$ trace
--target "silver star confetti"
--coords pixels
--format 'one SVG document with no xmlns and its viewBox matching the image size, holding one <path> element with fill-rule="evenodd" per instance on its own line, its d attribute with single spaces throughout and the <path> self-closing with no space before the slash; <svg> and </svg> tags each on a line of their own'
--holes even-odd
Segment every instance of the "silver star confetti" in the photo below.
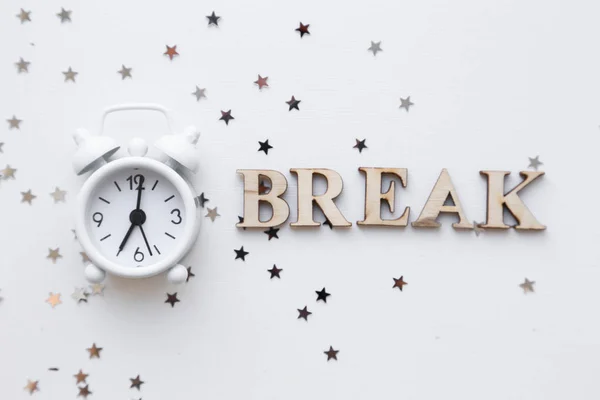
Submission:
<svg viewBox="0 0 600 400">
<path fill-rule="evenodd" d="M 0 174 L 2 177 L 2 179 L 7 180 L 10 178 L 14 180 L 15 178 L 15 176 L 14 175 L 17 170 L 18 169 L 11 168 L 10 165 L 7 165 L 5 169 L 0 172 Z"/>
<path fill-rule="evenodd" d="M 415 104 L 410 101 L 410 97 L 409 95 L 406 99 L 400 98 L 401 102 L 400 108 L 404 108 L 408 113 L 410 105 L 411 106 Z"/>
<path fill-rule="evenodd" d="M 61 12 L 60 12 L 55 15 L 60 18 L 61 22 L 61 23 L 70 22 L 71 22 L 71 18 L 70 16 L 72 11 L 70 10 L 66 10 L 63 8 L 61 8 Z"/>
<path fill-rule="evenodd" d="M 380 46 L 382 41 L 376 42 L 371 41 L 371 46 L 366 50 L 371 51 L 372 51 L 374 56 L 376 56 L 377 52 L 382 51 L 383 51 Z"/>
<path fill-rule="evenodd" d="M 205 217 L 209 217 L 213 223 L 215 221 L 216 217 L 220 216 L 217 211 L 217 207 L 216 207 L 212 209 L 211 208 L 207 208 L 208 211 Z"/>
<path fill-rule="evenodd" d="M 14 115 L 13 115 L 11 119 L 7 119 L 7 121 L 9 124 L 9 129 L 20 129 L 20 123 L 23 121 L 19 119 Z"/>
<path fill-rule="evenodd" d="M 21 203 L 27 202 L 27 203 L 31 205 L 32 204 L 32 200 L 36 198 L 38 196 L 33 195 L 30 189 L 26 192 L 21 192 L 22 198 Z"/>
<path fill-rule="evenodd" d="M 534 293 L 534 289 L 533 286 L 535 283 L 535 281 L 529 281 L 526 277 L 524 281 L 524 282 L 519 285 L 521 289 L 523 289 L 524 294 L 530 293 Z"/>
<path fill-rule="evenodd" d="M 24 73 L 22 72 L 29 73 L 28 68 L 30 64 L 30 62 L 28 61 L 26 61 L 21 57 L 19 61 L 20 62 L 14 63 L 16 64 L 18 73 Z"/>
<path fill-rule="evenodd" d="M 529 159 L 530 164 L 529 162 L 528 168 L 534 168 L 536 172 L 537 171 L 539 166 L 544 164 L 540 161 L 539 160 L 539 156 L 537 156 L 534 158 L 528 157 Z"/>
<path fill-rule="evenodd" d="M 57 187 L 56 187 L 54 192 L 50 193 L 50 194 L 53 198 L 55 203 L 61 202 L 65 202 L 65 197 L 67 193 L 66 191 L 61 190 Z"/>
<path fill-rule="evenodd" d="M 121 70 L 117 71 L 122 76 L 122 80 L 125 80 L 126 77 L 132 78 L 131 72 L 132 70 L 132 68 L 128 68 L 125 66 L 123 64 Z"/>
<path fill-rule="evenodd" d="M 75 288 L 75 289 L 71 296 L 77 303 L 82 302 L 87 302 L 87 298 L 88 294 L 85 290 L 84 288 Z"/>
<path fill-rule="evenodd" d="M 51 259 L 54 264 L 55 264 L 57 259 L 62 257 L 59 252 L 59 248 L 55 248 L 57 249 L 48 249 L 49 254 L 48 254 L 46 258 Z"/>
<path fill-rule="evenodd" d="M 78 72 L 73 71 L 71 67 L 69 67 L 68 71 L 62 72 L 65 76 L 64 80 L 65 82 L 69 81 L 76 82 L 75 79 L 78 74 Z"/>
<path fill-rule="evenodd" d="M 201 98 L 206 98 L 205 91 L 207 90 L 204 88 L 200 88 L 197 86 L 196 85 L 196 90 L 191 94 L 194 95 L 196 97 L 197 101 L 200 101 Z"/>
<path fill-rule="evenodd" d="M 477 237 L 478 236 L 479 236 L 482 231 L 483 233 L 484 229 L 480 226 L 484 223 L 479 223 L 475 221 L 473 221 L 473 225 L 474 227 L 473 229 Z"/>
<path fill-rule="evenodd" d="M 82 258 L 82 262 L 85 264 L 89 262 L 91 262 L 91 261 L 85 252 L 80 252 L 80 254 Z"/>
<path fill-rule="evenodd" d="M 16 15 L 20 20 L 22 24 L 28 21 L 30 22 L 31 21 L 30 17 L 31 11 L 25 11 L 25 10 L 21 8 L 20 11 L 20 13 Z"/>
<path fill-rule="evenodd" d="M 102 296 L 105 294 L 103 293 L 105 286 L 102 284 L 93 284 L 89 286 L 92 291 L 91 294 L 94 295 L 98 295 Z"/>
</svg>

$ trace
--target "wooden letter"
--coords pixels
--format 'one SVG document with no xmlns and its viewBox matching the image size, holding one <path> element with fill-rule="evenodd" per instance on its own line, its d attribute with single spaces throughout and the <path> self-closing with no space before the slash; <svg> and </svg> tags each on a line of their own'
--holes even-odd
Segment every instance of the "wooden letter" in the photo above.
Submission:
<svg viewBox="0 0 600 400">
<path fill-rule="evenodd" d="M 447 170 L 443 169 L 418 219 L 412 223 L 412 227 L 439 227 L 440 225 L 436 220 L 440 212 L 457 213 L 460 222 L 452 224 L 453 228 L 458 229 L 472 229 L 473 225 L 468 221 L 463 211 L 454 187 Z M 444 203 L 449 197 L 455 205 L 445 207 Z"/>
<path fill-rule="evenodd" d="M 242 174 L 244 178 L 244 221 L 236 224 L 237 227 L 244 228 L 265 228 L 274 227 L 283 224 L 289 216 L 289 207 L 286 201 L 281 198 L 287 188 L 287 181 L 284 175 L 277 171 L 273 170 L 237 170 L 237 173 Z M 260 202 L 266 202 L 272 207 L 272 218 L 266 222 L 260 221 L 259 214 L 259 206 Z M 259 184 L 261 176 L 271 180 L 271 190 L 265 194 L 259 194 Z"/>
<path fill-rule="evenodd" d="M 330 221 L 333 226 L 340 227 L 350 227 L 352 224 L 346 220 L 334 203 L 333 199 L 339 196 L 343 188 L 343 183 L 341 177 L 337 172 L 327 169 L 312 169 L 292 168 L 290 172 L 297 174 L 298 184 L 298 214 L 297 221 L 290 224 L 293 227 L 314 227 L 322 225 L 313 220 L 313 202 L 321 209 L 326 218 Z M 317 174 L 323 176 L 327 182 L 327 189 L 324 194 L 317 196 L 313 196 L 313 174 Z"/>
<path fill-rule="evenodd" d="M 375 226 L 407 226 L 409 216 L 410 208 L 406 207 L 402 215 L 398 218 L 391 220 L 385 220 L 381 219 L 381 205 L 382 201 L 386 201 L 392 214 L 395 208 L 394 200 L 395 198 L 395 181 L 391 181 L 388 190 L 382 194 L 382 174 L 389 174 L 397 176 L 400 180 L 402 187 L 406 187 L 407 177 L 407 168 L 370 168 L 360 167 L 359 170 L 365 174 L 365 216 L 363 221 L 357 221 L 357 224 L 366 226 L 370 225 Z"/>
<path fill-rule="evenodd" d="M 503 216 L 503 207 L 505 206 L 518 222 L 515 228 L 521 230 L 544 230 L 547 226 L 540 224 L 519 197 L 518 192 L 536 179 L 544 174 L 544 172 L 532 171 L 521 171 L 520 174 L 524 179 L 522 182 L 505 195 L 504 192 L 504 178 L 511 173 L 507 171 L 480 171 L 480 174 L 486 176 L 488 184 L 487 199 L 487 217 L 486 224 L 481 226 L 483 228 L 507 229 L 511 226 L 504 224 Z"/>
</svg>

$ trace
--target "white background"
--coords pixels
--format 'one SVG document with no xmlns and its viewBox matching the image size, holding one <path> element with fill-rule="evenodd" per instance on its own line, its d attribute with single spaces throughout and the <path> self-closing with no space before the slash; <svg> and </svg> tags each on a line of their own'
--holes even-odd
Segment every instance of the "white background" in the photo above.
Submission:
<svg viewBox="0 0 600 400">
<path fill-rule="evenodd" d="M 10 0 L 1 2 L 0 114 L 3 120 L 15 115 L 23 121 L 19 130 L 0 129 L 0 165 L 17 168 L 16 179 L 0 182 L 0 359 L 0 398 L 30 398 L 23 388 L 29 379 L 39 380 L 38 399 L 76 398 L 74 374 L 82 367 L 94 399 L 238 399 L 535 399 L 598 399 L 599 348 L 597 199 L 596 168 L 600 73 L 598 8 L 590 1 L 368 1 L 360 4 L 340 1 L 305 1 L 153 2 L 108 0 L 100 2 Z M 173 110 L 179 129 L 193 123 L 202 131 L 198 153 L 200 169 L 193 182 L 222 216 L 213 223 L 205 217 L 197 244 L 185 261 L 197 276 L 179 288 L 168 284 L 164 275 L 141 281 L 107 279 L 105 293 L 79 305 L 69 297 L 75 287 L 85 286 L 79 245 L 73 238 L 73 205 L 84 178 L 77 178 L 71 168 L 74 129 L 83 126 L 97 133 L 102 108 L 115 103 L 158 102 Z M 397 208 L 411 205 L 411 221 L 416 218 L 442 168 L 448 168 L 470 221 L 485 218 L 485 183 L 479 169 L 511 170 L 510 188 L 537 154 L 547 175 L 523 192 L 522 198 L 547 229 L 544 233 L 490 232 L 455 232 L 445 216 L 441 230 L 356 228 L 355 221 L 362 219 L 364 187 L 358 166 L 407 167 L 409 187 L 398 191 Z M 329 167 L 341 172 L 345 188 L 337 204 L 354 226 L 347 230 L 292 230 L 286 225 L 270 243 L 262 232 L 238 231 L 234 226 L 242 209 L 241 181 L 234 171 L 240 167 L 285 170 L 294 167 Z M 159 116 L 143 114 L 111 115 L 105 131 L 124 145 L 135 135 L 153 142 L 167 130 Z M 66 203 L 55 204 L 50 194 L 56 186 L 68 191 Z M 60 292 L 64 303 L 53 309 L 44 302 L 50 292 Z M 526 277 L 536 282 L 534 294 L 525 295 L 518 286 Z M 72 23 L 61 24 L 55 14 L 63 7 L 72 10 Z M 31 62 L 28 74 L 17 74 L 14 64 L 21 57 Z M 103 348 L 100 359 L 89 360 L 86 349 L 94 343 Z M 32 21 L 22 25 L 16 15 L 21 7 L 32 11 Z M 259 74 L 269 77 L 270 88 L 260 91 L 253 83 Z M 21 202 L 21 192 L 30 189 L 38 196 L 31 206 Z M 206 18 L 214 9 L 221 18 L 219 28 L 208 27 Z M 295 180 L 286 172 L 291 187 L 286 198 L 295 210 Z M 132 68 L 133 79 L 123 81 L 117 72 L 123 64 Z M 270 280 L 267 270 L 274 264 L 283 269 L 280 280 Z M 137 374 L 146 382 L 139 393 L 128 385 Z M 79 73 L 75 84 L 63 80 L 69 65 Z M 399 108 L 400 98 L 410 96 L 415 105 L 407 112 Z M 175 290 L 182 301 L 173 308 L 163 302 Z M 314 302 L 322 286 L 331 294 L 326 304 Z M 53 264 L 45 255 L 58 246 L 63 257 Z M 287 112 L 291 95 L 301 100 L 300 111 Z M 337 361 L 325 361 L 329 345 L 340 350 Z M 180 57 L 170 61 L 163 51 L 176 44 Z M 367 49 L 371 40 L 383 42 L 376 58 Z M 300 21 L 311 26 L 303 39 L 294 30 Z M 307 322 L 295 318 L 305 304 L 312 313 Z M 235 119 L 225 126 L 219 112 L 231 109 Z M 206 89 L 207 99 L 195 102 L 195 85 Z M 257 146 L 266 139 L 274 146 L 267 157 Z M 401 292 L 391 286 L 401 274 L 408 283 Z M 352 148 L 356 138 L 367 139 L 363 154 Z M 233 258 L 242 244 L 249 253 L 244 262 Z"/>
</svg>

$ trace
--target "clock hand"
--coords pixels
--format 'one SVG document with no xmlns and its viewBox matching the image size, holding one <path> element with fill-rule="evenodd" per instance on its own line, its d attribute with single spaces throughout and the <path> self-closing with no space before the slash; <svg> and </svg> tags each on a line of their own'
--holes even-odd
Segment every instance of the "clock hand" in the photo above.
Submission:
<svg viewBox="0 0 600 400">
<path fill-rule="evenodd" d="M 136 224 L 132 223 L 127 232 L 119 247 L 119 252 L 117 253 L 117 257 L 119 254 L 123 249 Z"/>
<path fill-rule="evenodd" d="M 138 193 L 136 206 L 136 210 L 140 210 L 141 200 L 142 190 L 142 186 L 144 182 L 145 179 L 143 175 L 136 175 L 137 178 L 139 178 L 139 182 L 137 190 L 138 190 Z"/>
<path fill-rule="evenodd" d="M 144 240 L 149 252 L 150 257 L 151 256 L 153 255 L 149 244 L 143 229 L 142 224 L 138 225 L 142 234 Z"/>
</svg>

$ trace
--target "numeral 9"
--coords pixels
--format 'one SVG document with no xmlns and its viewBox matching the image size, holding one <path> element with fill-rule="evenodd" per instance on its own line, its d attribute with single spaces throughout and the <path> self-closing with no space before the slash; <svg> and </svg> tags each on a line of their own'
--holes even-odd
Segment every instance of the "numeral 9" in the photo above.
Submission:
<svg viewBox="0 0 600 400">
<path fill-rule="evenodd" d="M 103 220 L 103 214 L 99 212 L 95 212 L 92 217 L 93 221 L 97 223 L 97 227 L 100 227 Z"/>
</svg>

